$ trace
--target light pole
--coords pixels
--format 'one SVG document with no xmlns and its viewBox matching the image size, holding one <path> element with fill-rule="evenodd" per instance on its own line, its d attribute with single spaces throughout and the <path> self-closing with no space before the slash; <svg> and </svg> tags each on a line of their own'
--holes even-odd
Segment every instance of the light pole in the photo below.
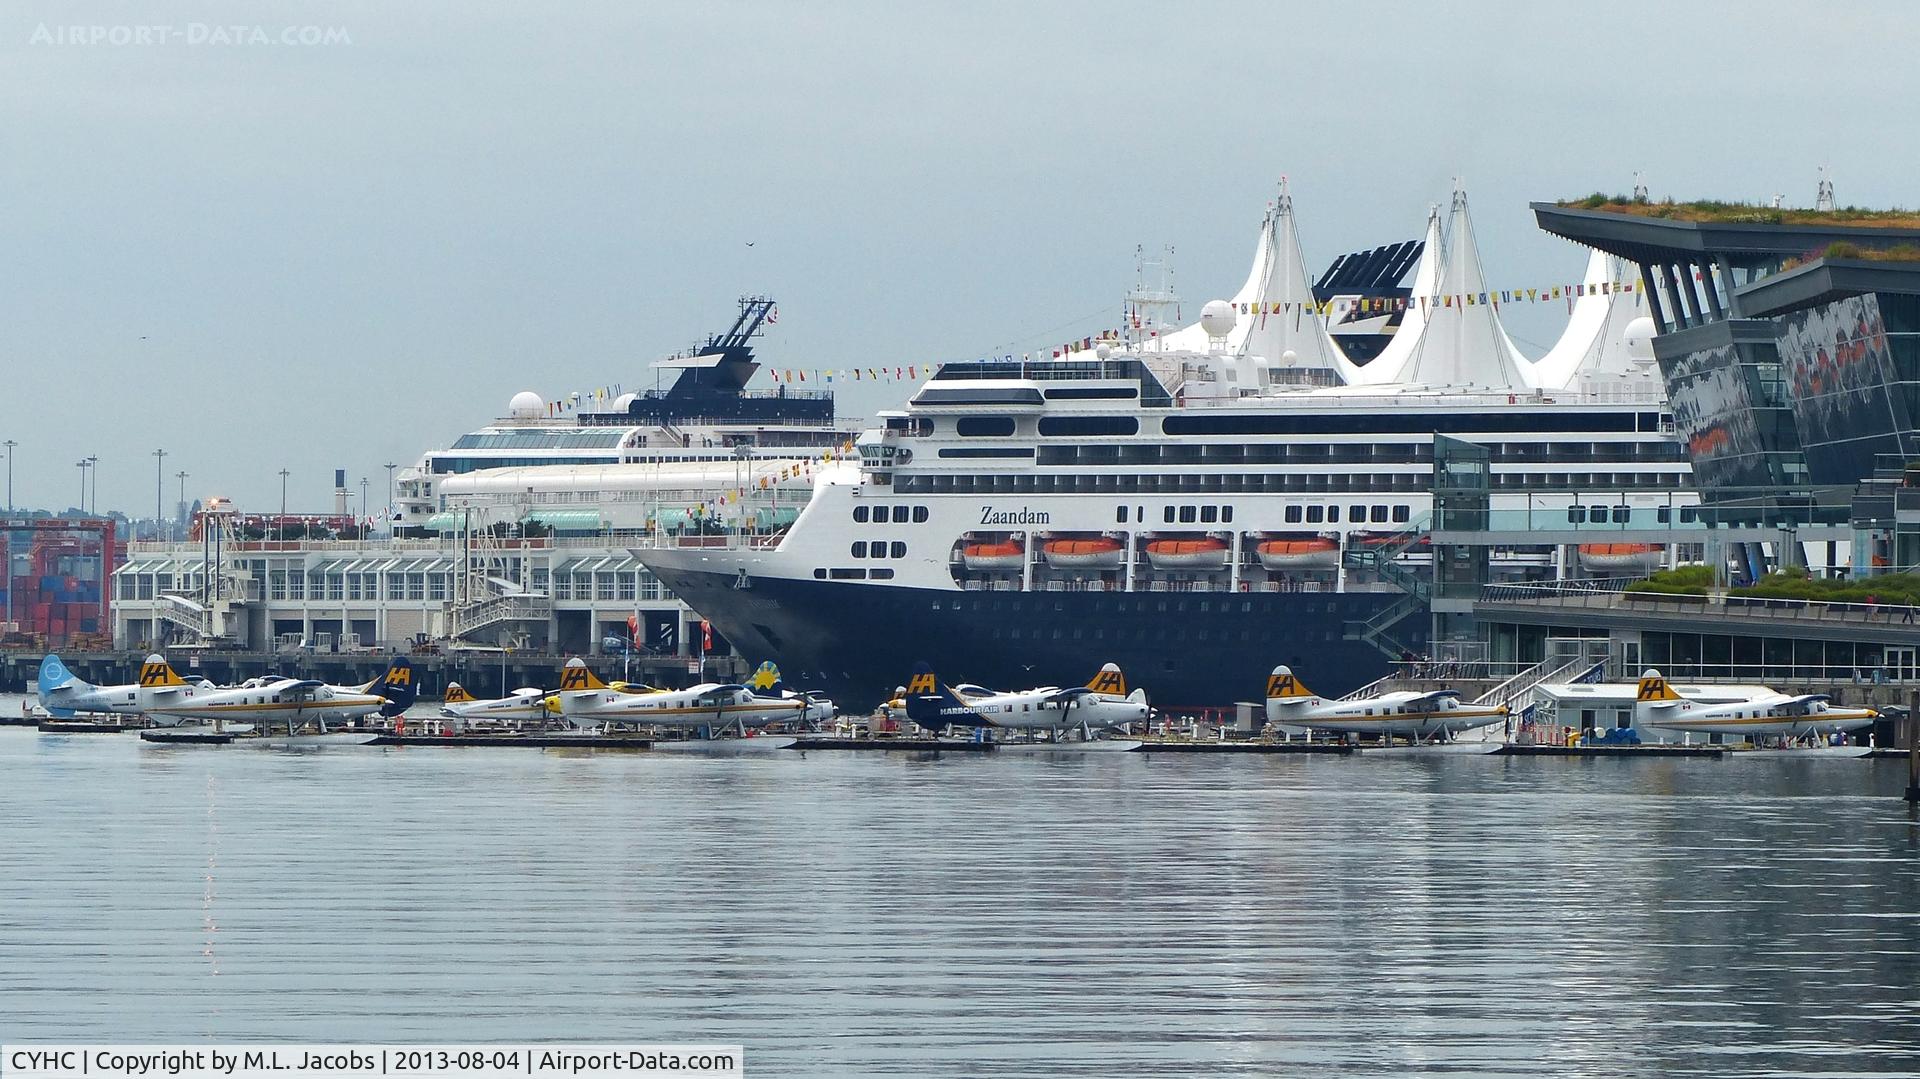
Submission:
<svg viewBox="0 0 1920 1079">
<path fill-rule="evenodd" d="M 284 543 L 284 532 L 285 518 L 287 511 L 287 481 L 290 474 L 289 470 L 284 468 L 278 473 L 282 480 L 282 496 L 280 514 L 277 524 L 278 539 Z"/>
<path fill-rule="evenodd" d="M 97 506 L 98 497 L 97 480 L 97 468 L 98 456 L 90 455 L 86 460 L 89 471 L 92 477 L 92 505 L 89 511 L 97 517 L 98 513 Z M 88 473 L 83 473 L 83 483 L 85 477 Z"/>
<path fill-rule="evenodd" d="M 359 482 L 362 490 L 362 496 L 360 508 L 360 526 L 363 530 L 367 528 L 365 523 L 367 515 L 366 499 L 369 481 L 364 475 Z M 364 531 L 362 537 L 367 538 Z"/>
<path fill-rule="evenodd" d="M 7 505 L 9 516 L 14 512 L 13 485 L 13 452 L 18 443 L 14 440 L 9 439 L 1 443 L 7 449 Z"/>
<path fill-rule="evenodd" d="M 184 496 L 184 481 L 190 474 L 183 470 L 176 473 L 179 484 L 179 499 L 176 508 L 175 522 L 184 526 L 186 515 L 186 504 Z M 172 529 L 170 529 L 168 537 L 172 538 Z M 183 529 L 182 539 L 185 538 Z"/>
<path fill-rule="evenodd" d="M 156 449 L 153 453 L 156 459 L 156 501 L 155 535 L 158 539 L 163 518 L 162 506 L 163 498 L 163 461 L 168 452 L 163 449 Z"/>
<path fill-rule="evenodd" d="M 80 491 L 78 509 L 81 516 L 85 516 L 87 512 L 86 503 L 86 476 L 89 465 L 87 460 L 83 458 L 75 464 L 80 470 Z"/>
<path fill-rule="evenodd" d="M 388 501 L 384 516 L 386 517 L 387 531 L 390 539 L 393 533 L 393 524 L 394 479 L 397 463 L 389 462 L 383 466 L 388 472 Z"/>
</svg>

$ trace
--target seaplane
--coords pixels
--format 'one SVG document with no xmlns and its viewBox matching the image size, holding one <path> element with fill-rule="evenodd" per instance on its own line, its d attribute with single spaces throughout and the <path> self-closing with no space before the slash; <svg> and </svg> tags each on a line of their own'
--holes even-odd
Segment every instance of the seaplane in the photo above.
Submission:
<svg viewBox="0 0 1920 1079">
<path fill-rule="evenodd" d="M 1827 694 L 1786 695 L 1776 694 L 1728 703 L 1702 703 L 1680 696 L 1657 670 L 1648 669 L 1638 682 L 1634 712 L 1634 725 L 1693 733 L 1736 733 L 1744 735 L 1776 735 L 1788 738 L 1825 737 L 1871 725 L 1879 715 L 1874 709 L 1835 707 Z"/>
<path fill-rule="evenodd" d="M 995 692 L 973 684 L 947 685 L 940 682 L 927 662 L 917 664 L 903 694 L 905 715 L 936 736 L 950 727 L 1048 732 L 1057 741 L 1065 731 L 1079 729 L 1083 741 L 1092 741 L 1093 732 L 1148 720 L 1150 711 L 1144 689 L 1128 690 L 1124 676 L 1116 663 L 1105 664 L 1084 687 L 1043 687 L 1015 692 Z"/>
<path fill-rule="evenodd" d="M 477 699 L 456 682 L 449 682 L 439 712 L 441 716 L 463 721 L 490 720 L 505 720 L 518 721 L 543 719 L 549 714 L 548 705 L 549 695 L 547 691 L 529 687 L 517 689 L 507 697 L 488 699 Z"/>
<path fill-rule="evenodd" d="M 1459 733 L 1507 721 L 1509 710 L 1505 705 L 1484 707 L 1460 704 L 1460 692 L 1450 689 L 1392 692 L 1373 697 L 1331 701 L 1314 694 L 1297 679 L 1288 666 L 1282 665 L 1273 669 L 1266 686 L 1266 715 L 1270 725 L 1301 728 L 1368 737 L 1401 737 L 1416 741 L 1447 740 Z"/>
<path fill-rule="evenodd" d="M 73 674 L 56 654 L 48 654 L 41 662 L 36 685 L 40 702 L 47 713 L 58 718 L 69 718 L 81 712 L 138 715 L 170 702 L 180 702 L 218 688 L 206 679 L 186 680 L 177 675 L 163 657 L 157 654 L 149 655 L 142 664 L 136 683 L 109 686 L 93 685 Z"/>
<path fill-rule="evenodd" d="M 784 699 L 802 704 L 800 720 L 816 730 L 820 724 L 833 719 L 837 710 L 834 702 L 823 693 L 793 689 L 786 684 L 777 665 L 772 660 L 763 662 L 749 678 L 746 684 L 758 697 Z"/>
<path fill-rule="evenodd" d="M 570 659 L 562 670 L 560 689 L 555 694 L 559 713 L 572 727 L 583 728 L 621 725 L 682 728 L 707 727 L 710 733 L 734 727 L 744 733 L 748 728 L 803 718 L 810 703 L 804 698 L 759 696 L 747 685 L 704 683 L 680 690 L 641 689 L 637 692 L 619 690 L 599 680 L 580 657 Z"/>
<path fill-rule="evenodd" d="M 263 733 L 261 742 L 296 743 L 307 741 L 371 741 L 379 732 L 329 732 L 328 723 L 341 723 L 375 714 L 391 718 L 404 712 L 416 700 L 411 665 L 405 657 L 395 657 L 383 675 L 361 686 L 343 687 L 316 681 L 273 676 L 256 677 L 238 686 L 160 702 L 147 713 L 156 723 L 191 721 L 234 721 L 253 724 Z M 284 735 L 271 734 L 276 727 L 285 731 Z"/>
</svg>

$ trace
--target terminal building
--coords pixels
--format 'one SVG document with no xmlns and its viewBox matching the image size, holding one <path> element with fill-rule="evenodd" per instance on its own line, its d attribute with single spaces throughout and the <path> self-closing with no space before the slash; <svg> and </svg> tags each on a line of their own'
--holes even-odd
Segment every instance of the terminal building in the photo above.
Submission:
<svg viewBox="0 0 1920 1079">
<path fill-rule="evenodd" d="M 1605 637 L 1622 670 L 1651 665 L 1677 678 L 1871 686 L 1920 678 L 1920 628 L 1912 608 L 1875 599 L 1846 603 L 1749 597 L 1728 588 L 1800 566 L 1811 577 L 1862 579 L 1920 569 L 1920 215 L 1832 209 L 1831 188 L 1823 183 L 1819 209 L 1661 203 L 1639 199 L 1534 204 L 1541 229 L 1625 260 L 1636 269 L 1658 331 L 1651 345 L 1699 496 L 1703 560 L 1715 573 L 1706 595 L 1653 595 L 1595 583 L 1486 588 L 1473 608 L 1495 655 L 1523 661 L 1543 654 L 1548 639 Z"/>
</svg>

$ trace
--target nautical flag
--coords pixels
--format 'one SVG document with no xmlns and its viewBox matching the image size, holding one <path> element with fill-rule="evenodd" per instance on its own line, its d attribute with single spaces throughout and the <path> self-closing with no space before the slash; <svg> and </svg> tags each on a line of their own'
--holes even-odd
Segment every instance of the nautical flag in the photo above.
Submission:
<svg viewBox="0 0 1920 1079">
<path fill-rule="evenodd" d="M 703 619 L 700 623 L 701 630 L 702 646 L 703 651 L 709 650 L 713 649 L 712 635 L 710 622 Z"/>
<path fill-rule="evenodd" d="M 629 629 L 629 641 L 637 640 L 637 636 L 639 624 L 637 608 L 629 614 L 627 621 L 627 625 Z"/>
<path fill-rule="evenodd" d="M 778 320 L 778 314 L 777 305 L 770 307 L 766 319 L 767 324 L 775 324 Z"/>
</svg>

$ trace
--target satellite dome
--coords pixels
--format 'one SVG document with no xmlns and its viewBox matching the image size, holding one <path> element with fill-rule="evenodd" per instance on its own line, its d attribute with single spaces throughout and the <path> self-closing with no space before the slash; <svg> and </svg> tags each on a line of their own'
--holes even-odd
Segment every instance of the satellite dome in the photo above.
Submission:
<svg viewBox="0 0 1920 1079">
<path fill-rule="evenodd" d="M 615 398 L 612 404 L 613 411 L 620 412 L 628 412 L 637 395 L 631 392 L 626 392 Z"/>
<path fill-rule="evenodd" d="M 1644 361 L 1653 359 L 1652 339 L 1657 333 L 1653 320 L 1648 316 L 1643 315 L 1632 319 L 1623 330 L 1623 342 L 1629 355 L 1635 359 Z"/>
<path fill-rule="evenodd" d="M 1283 350 L 1279 359 L 1284 366 L 1290 367 L 1297 364 L 1298 358 L 1297 352 L 1290 348 Z"/>
<path fill-rule="evenodd" d="M 1104 360 L 1109 358 L 1112 350 L 1109 345 L 1104 343 L 1097 346 L 1095 350 L 1097 359 Z"/>
<path fill-rule="evenodd" d="M 1226 337 L 1233 329 L 1237 320 L 1233 305 L 1223 300 L 1211 300 L 1203 306 L 1200 320 L 1203 329 L 1208 336 L 1213 338 Z"/>
<path fill-rule="evenodd" d="M 522 391 L 513 396 L 509 404 L 509 414 L 516 417 L 536 417 L 545 413 L 548 405 L 540 395 L 532 391 Z"/>
</svg>

